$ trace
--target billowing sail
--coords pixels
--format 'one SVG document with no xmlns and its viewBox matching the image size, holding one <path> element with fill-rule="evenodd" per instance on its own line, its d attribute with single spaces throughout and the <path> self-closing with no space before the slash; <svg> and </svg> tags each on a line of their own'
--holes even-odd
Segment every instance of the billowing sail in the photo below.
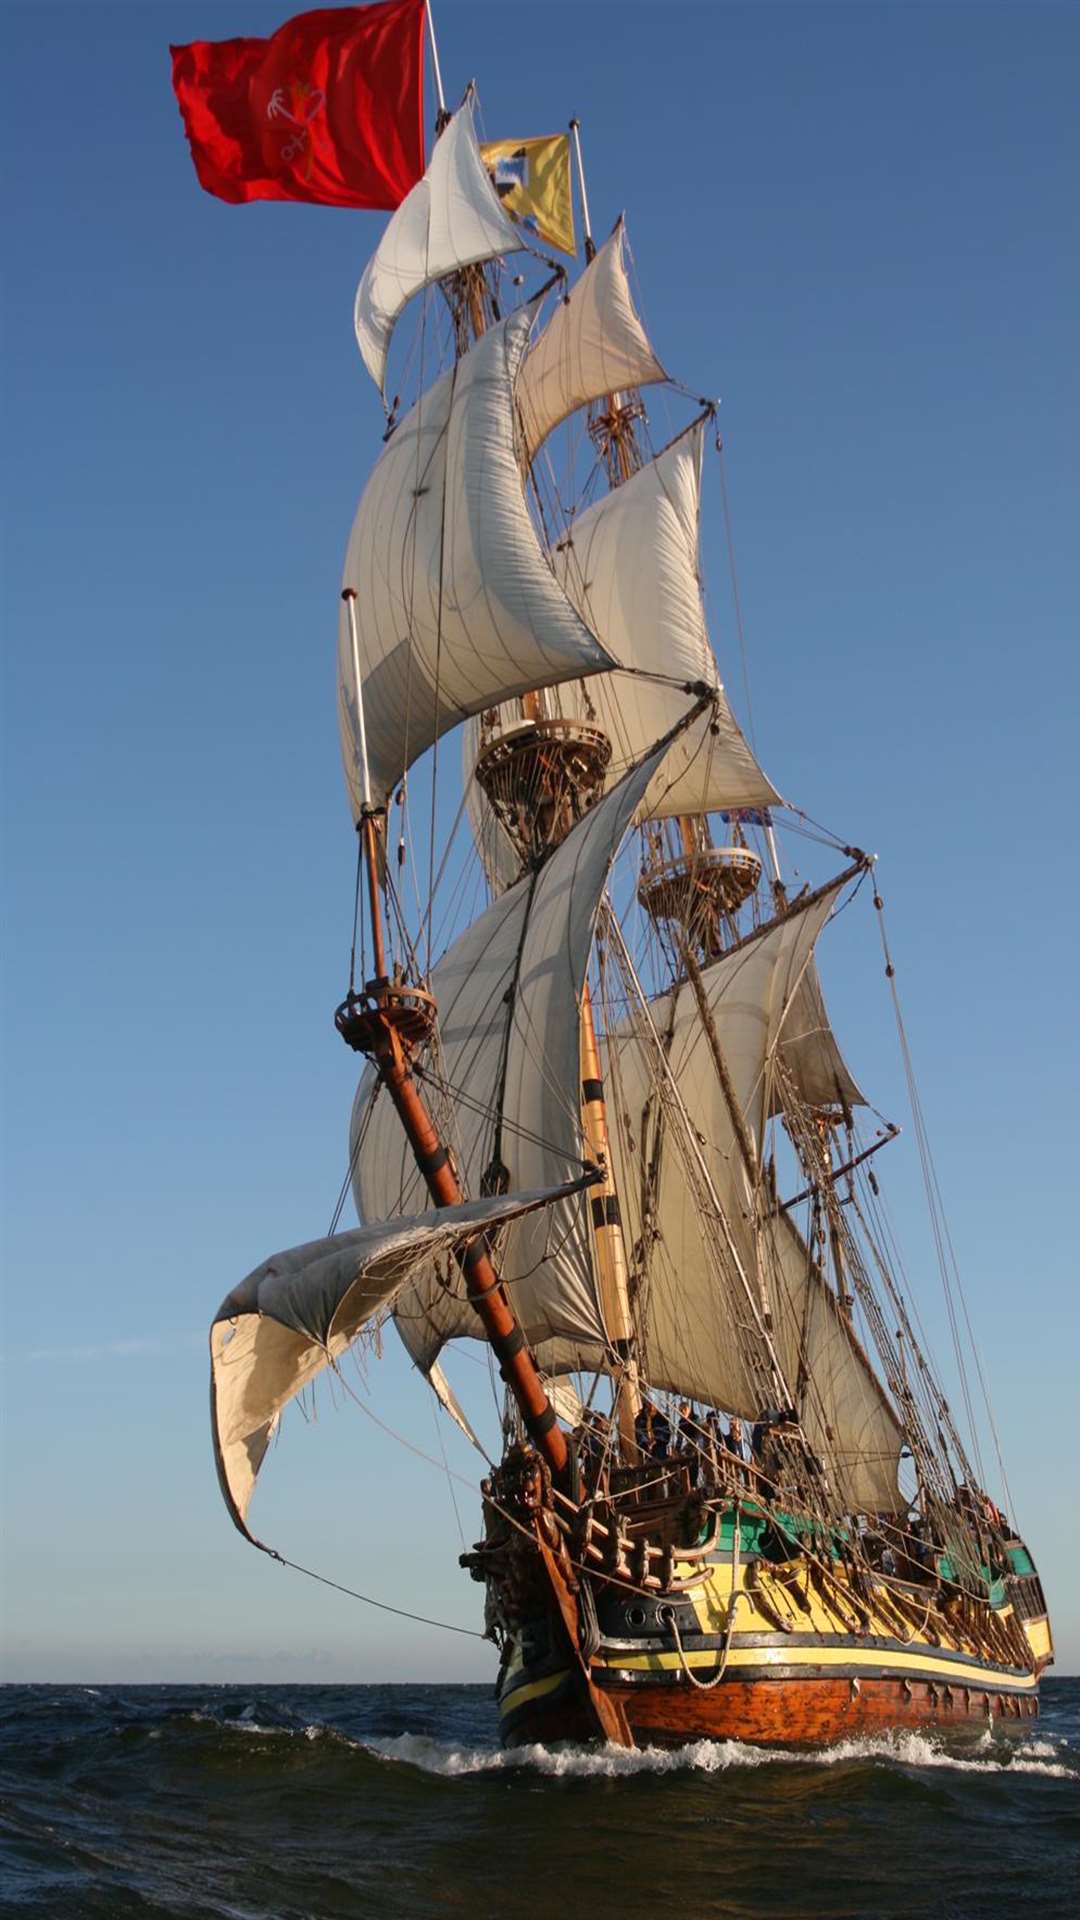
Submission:
<svg viewBox="0 0 1080 1920">
<path fill-rule="evenodd" d="M 579 1008 L 598 907 L 619 844 L 667 746 L 663 743 L 577 825 L 537 872 L 504 894 L 455 942 L 433 973 L 431 985 L 439 1010 L 439 1044 L 427 1066 L 427 1084 L 433 1100 L 440 1080 L 444 1086 L 448 1138 L 463 1186 L 474 1193 L 485 1180 L 519 1187 L 548 1186 L 573 1175 L 582 1163 Z M 519 1223 L 508 1234 L 500 1265 L 525 1334 L 545 1364 L 550 1341 L 568 1364 L 592 1364 L 604 1355 L 606 1336 L 594 1282 L 588 1201 L 578 1196 Z M 367 1220 L 409 1212 L 424 1188 L 396 1114 L 369 1069 L 361 1082 L 353 1114 L 354 1193 L 359 1214 Z M 448 1336 L 477 1333 L 475 1317 L 455 1276 L 428 1274 L 423 1285 L 409 1289 L 398 1302 L 396 1321 L 413 1357 L 427 1369 Z"/>
<path fill-rule="evenodd" d="M 656 818 L 729 807 L 762 807 L 779 801 L 779 795 L 758 766 L 727 705 L 706 626 L 702 602 L 699 545 L 700 495 L 705 427 L 700 419 L 636 474 L 575 518 L 554 556 L 557 574 L 582 618 L 622 666 L 688 683 L 702 682 L 717 690 L 717 703 L 676 744 L 647 795 L 644 810 Z M 683 688 L 620 675 L 605 676 L 581 691 L 579 699 L 591 702 L 613 749 L 609 778 L 616 777 L 686 712 L 689 697 Z"/>
<path fill-rule="evenodd" d="M 667 377 L 650 344 L 632 303 L 625 265 L 625 231 L 622 219 L 553 315 L 526 360 L 519 383 L 518 400 L 527 454 L 531 459 L 555 427 L 577 409 L 619 390 L 661 381 Z"/>
<path fill-rule="evenodd" d="M 806 1432 L 828 1466 L 839 1505 L 889 1511 L 897 1504 L 897 1468 L 901 1438 L 895 1415 L 831 1292 L 787 1216 L 767 1222 L 768 1200 L 760 1186 L 758 1162 L 767 1114 L 774 1104 L 775 1061 L 820 929 L 836 898 L 839 883 L 800 910 L 794 910 L 703 970 L 702 982 L 739 1117 L 755 1161 L 747 1168 L 730 1107 L 709 1046 L 695 993 L 689 982 L 651 1004 L 652 1017 L 742 1264 L 772 1312 L 774 1348 L 793 1398 L 800 1375 L 809 1377 L 802 1410 Z M 616 1115 L 612 1153 L 629 1242 L 646 1237 L 650 1216 L 660 1228 L 638 1304 L 644 1342 L 643 1367 L 650 1382 L 753 1419 L 760 1415 L 760 1376 L 751 1364 L 752 1346 L 735 1331 L 749 1317 L 736 1285 L 725 1295 L 716 1231 L 710 1227 L 693 1154 L 680 1144 L 679 1124 L 664 1107 L 655 1050 L 636 1019 L 616 1028 L 608 1039 L 609 1107 Z M 646 1154 L 658 1167 L 655 1190 L 646 1196 L 642 1180 Z"/>
<path fill-rule="evenodd" d="M 428 391 L 391 435 L 362 496 L 348 545 L 343 586 L 354 591 L 369 763 L 375 798 L 382 801 L 410 764 L 450 727 L 492 702 L 613 665 L 611 657 L 585 626 L 555 578 L 529 519 L 515 448 L 513 385 L 532 321 L 531 305 L 488 331 L 463 360 Z M 339 644 L 339 712 L 346 777 L 355 814 L 359 812 L 355 678 L 348 621 L 343 605 Z"/>
<path fill-rule="evenodd" d="M 398 317 L 413 296 L 455 270 L 519 250 L 526 244 L 500 204 L 482 160 L 475 135 L 472 101 L 469 96 L 436 142 L 427 170 L 392 216 L 358 286 L 353 320 L 360 351 L 376 385 L 383 391 L 390 340 Z"/>
<path fill-rule="evenodd" d="M 256 1479 L 284 1407 L 325 1369 L 336 1362 L 364 1327 L 390 1307 L 419 1265 L 468 1241 L 480 1230 L 493 1230 L 558 1198 L 557 1189 L 486 1199 L 396 1222 L 365 1227 L 278 1253 L 260 1265 L 226 1297 L 211 1327 L 211 1401 L 214 1450 L 223 1495 L 236 1526 L 251 1539 L 245 1520 Z"/>
<path fill-rule="evenodd" d="M 596 675 L 583 685 L 560 688 L 558 704 L 562 714 L 600 726 L 613 748 L 606 781 L 614 782 L 688 710 L 687 683 L 704 683 L 716 690 L 716 705 L 679 739 L 656 774 L 641 811 L 657 818 L 777 803 L 779 795 L 756 762 L 727 704 L 706 626 L 700 588 L 699 511 L 705 423 L 700 420 L 628 480 L 577 517 L 552 557 L 566 593 L 588 627 L 624 667 L 665 676 L 672 685 L 623 673 Z M 472 774 L 480 742 L 480 722 L 474 719 L 465 730 L 463 749 L 468 809 L 475 836 L 491 882 L 497 889 L 516 871 L 511 852 Z M 521 716 L 506 708 L 500 718 L 512 726 Z"/>
</svg>

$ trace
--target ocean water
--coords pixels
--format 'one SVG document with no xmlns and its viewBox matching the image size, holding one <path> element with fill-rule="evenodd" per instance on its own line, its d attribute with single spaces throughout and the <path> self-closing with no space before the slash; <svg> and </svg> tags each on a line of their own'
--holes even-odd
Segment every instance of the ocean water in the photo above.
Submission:
<svg viewBox="0 0 1080 1920">
<path fill-rule="evenodd" d="M 506 1920 L 702 1920 L 707 1916 L 817 1920 L 963 1920 L 1080 1917 L 1080 1680 L 1046 1681 L 1041 1721 L 1008 1735 L 876 1737 L 800 1756 L 702 1740 L 673 1752 L 535 1748 L 502 1754 L 489 1690 L 481 1687 L 8 1687 L 0 1690 L 0 1914 L 77 1920 L 177 1915 L 185 1920 L 417 1920 L 421 1916 L 506 1916 Z"/>
</svg>

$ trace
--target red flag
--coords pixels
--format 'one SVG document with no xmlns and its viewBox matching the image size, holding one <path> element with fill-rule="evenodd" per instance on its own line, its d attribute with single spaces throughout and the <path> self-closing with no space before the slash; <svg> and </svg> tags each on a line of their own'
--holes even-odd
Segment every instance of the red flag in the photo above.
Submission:
<svg viewBox="0 0 1080 1920">
<path fill-rule="evenodd" d="M 424 0 L 382 0 L 381 4 L 317 10 L 293 18 L 268 39 L 237 39 L 172 47 L 173 81 L 199 179 L 206 191 L 235 204 L 259 199 L 294 200 L 362 208 L 394 209 L 424 170 L 423 95 Z"/>
</svg>

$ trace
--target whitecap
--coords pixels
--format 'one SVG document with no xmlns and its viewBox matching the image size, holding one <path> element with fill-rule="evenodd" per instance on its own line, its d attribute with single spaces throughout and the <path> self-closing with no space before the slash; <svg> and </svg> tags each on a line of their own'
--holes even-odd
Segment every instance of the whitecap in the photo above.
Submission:
<svg viewBox="0 0 1080 1920">
<path fill-rule="evenodd" d="M 506 1750 L 482 1747 L 459 1747 L 424 1736 L 407 1734 L 364 1743 L 377 1757 L 451 1779 L 499 1771 L 530 1770 L 552 1778 L 609 1778 L 694 1772 L 710 1774 L 777 1764 L 829 1767 L 851 1762 L 877 1762 L 919 1769 L 944 1768 L 979 1774 L 1029 1774 L 1080 1781 L 1077 1763 L 1065 1764 L 1054 1757 L 1059 1750 L 1044 1741 L 1029 1742 L 1010 1753 L 986 1733 L 964 1754 L 949 1750 L 931 1733 L 904 1731 L 849 1739 L 828 1747 L 798 1751 L 752 1746 L 736 1740 L 697 1740 L 675 1748 L 555 1747 L 533 1744 Z"/>
</svg>

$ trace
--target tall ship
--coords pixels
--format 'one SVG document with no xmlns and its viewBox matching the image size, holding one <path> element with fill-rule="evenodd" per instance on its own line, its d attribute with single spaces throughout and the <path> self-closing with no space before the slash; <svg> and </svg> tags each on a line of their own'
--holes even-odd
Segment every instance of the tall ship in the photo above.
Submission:
<svg viewBox="0 0 1080 1920">
<path fill-rule="evenodd" d="M 425 173 L 391 216 L 356 291 L 356 338 L 388 416 L 348 541 L 339 606 L 338 705 L 345 774 L 358 848 L 351 968 L 335 1026 L 363 1062 L 349 1130 L 348 1173 L 361 1225 L 272 1256 L 228 1294 L 211 1330 L 213 1444 L 225 1503 L 246 1537 L 255 1482 L 284 1413 L 362 1350 L 371 1387 L 385 1340 L 398 1336 L 444 1411 L 480 1447 L 478 1418 L 452 1385 L 457 1343 L 486 1347 L 502 1408 L 498 1436 L 479 1469 L 479 1538 L 462 1560 L 498 1658 L 497 1701 L 504 1742 L 600 1739 L 631 1747 L 708 1736 L 799 1746 L 884 1728 L 1026 1721 L 1053 1649 L 1044 1596 L 1004 1487 L 980 1462 L 965 1362 L 963 1424 L 949 1403 L 912 1302 L 881 1183 L 899 1129 L 876 1112 L 839 1050 L 818 977 L 817 944 L 851 903 L 880 928 L 886 1016 L 896 987 L 873 858 L 818 827 L 764 770 L 733 711 L 707 629 L 699 549 L 700 489 L 719 447 L 716 406 L 667 374 L 638 312 L 625 220 L 593 244 L 578 128 L 546 143 L 565 213 L 575 176 L 585 262 L 566 267 L 522 204 L 535 142 L 479 144 L 473 93 L 440 120 Z M 960 1358 L 966 1320 L 913 1079 L 908 1078 L 933 1232 Z"/>
</svg>

